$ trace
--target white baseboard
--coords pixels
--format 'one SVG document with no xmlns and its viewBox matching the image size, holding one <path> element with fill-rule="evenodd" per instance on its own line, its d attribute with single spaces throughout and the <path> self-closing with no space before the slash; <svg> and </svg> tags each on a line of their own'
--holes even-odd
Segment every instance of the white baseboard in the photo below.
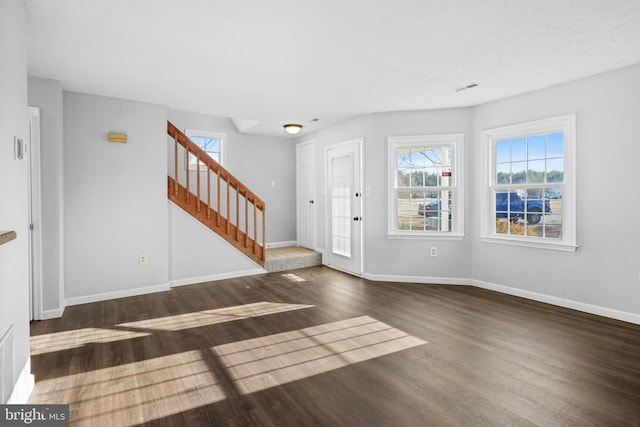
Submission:
<svg viewBox="0 0 640 427">
<path fill-rule="evenodd" d="M 502 293 L 575 310 L 636 324 L 640 324 L 640 315 L 600 306 L 589 304 L 544 294 L 472 279 L 439 277 L 409 276 L 381 275 L 366 273 L 362 276 L 368 280 L 377 281 L 411 283 L 434 284 L 459 285 L 469 285 L 484 289 L 495 291 Z"/>
<path fill-rule="evenodd" d="M 435 277 L 415 276 L 382 275 L 366 273 L 362 276 L 369 280 L 375 281 L 394 282 L 411 283 L 434 284 L 457 285 L 470 285 L 472 280 L 464 278 Z"/>
<path fill-rule="evenodd" d="M 65 306 L 70 306 L 82 304 L 102 301 L 115 299 L 152 293 L 167 291 L 169 290 L 169 284 L 164 284 L 160 285 L 156 285 L 141 288 L 137 288 L 110 292 L 69 298 L 65 299 Z"/>
<path fill-rule="evenodd" d="M 43 310 L 41 313 L 41 319 L 39 320 L 46 320 L 51 319 L 58 318 L 62 317 L 63 314 L 66 306 L 62 306 L 61 308 L 49 310 Z"/>
<path fill-rule="evenodd" d="M 283 241 L 281 242 L 275 242 L 267 243 L 266 246 L 267 249 L 272 248 L 294 247 L 297 246 L 297 241 Z"/>
<path fill-rule="evenodd" d="M 472 280 L 471 285 L 482 288 L 537 301 L 575 310 L 610 318 L 636 324 L 640 324 L 640 315 L 609 308 L 594 305 L 575 301 L 539 293 L 477 280 Z"/>
<path fill-rule="evenodd" d="M 207 282 L 234 278 L 267 273 L 266 269 L 259 268 L 254 269 L 225 273 L 203 276 L 189 278 L 183 279 L 173 280 L 169 283 L 171 287 L 175 287 L 196 284 Z"/>
<path fill-rule="evenodd" d="M 35 380 L 34 375 L 31 374 L 31 369 L 30 358 L 28 358 L 19 376 L 7 403 L 10 404 L 26 404 L 35 386 Z"/>
</svg>

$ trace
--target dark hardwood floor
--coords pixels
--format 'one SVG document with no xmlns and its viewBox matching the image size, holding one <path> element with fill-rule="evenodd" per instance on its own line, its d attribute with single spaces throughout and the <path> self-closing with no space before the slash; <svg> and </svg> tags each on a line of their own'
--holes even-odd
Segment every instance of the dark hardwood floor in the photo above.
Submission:
<svg viewBox="0 0 640 427">
<path fill-rule="evenodd" d="M 30 403 L 69 403 L 72 425 L 119 426 L 454 426 L 640 426 L 640 326 L 634 325 L 471 287 L 368 282 L 321 266 L 303 269 L 175 288 L 167 292 L 69 307 L 62 318 L 32 323 L 32 369 L 37 381 Z"/>
</svg>

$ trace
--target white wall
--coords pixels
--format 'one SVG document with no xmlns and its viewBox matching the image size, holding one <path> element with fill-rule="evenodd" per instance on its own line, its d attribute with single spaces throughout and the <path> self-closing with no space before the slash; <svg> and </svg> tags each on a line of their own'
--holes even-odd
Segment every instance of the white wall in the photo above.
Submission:
<svg viewBox="0 0 640 427">
<path fill-rule="evenodd" d="M 620 310 L 619 317 L 640 322 L 640 229 L 637 225 L 640 206 L 638 169 L 640 157 L 640 145 L 638 141 L 638 120 L 640 116 L 640 65 L 623 69 L 476 107 L 472 110 L 474 143 L 470 155 L 475 184 L 470 195 L 474 211 L 480 210 L 480 132 L 484 129 L 576 112 L 577 132 L 577 237 L 579 247 L 575 254 L 483 243 L 479 239 L 480 224 L 477 216 L 472 218 L 473 260 L 473 279 L 483 286 L 497 285 L 507 287 L 506 291 L 610 315 Z"/>
<path fill-rule="evenodd" d="M 265 273 L 263 269 L 219 236 L 200 223 L 180 208 L 169 202 L 169 258 L 170 262 L 169 277 L 171 285 L 180 285 L 198 283 L 254 274 Z"/>
<path fill-rule="evenodd" d="M 17 232 L 17 239 L 0 246 L 0 338 L 13 326 L 14 341 L 12 375 L 12 383 L 17 385 L 13 391 L 12 403 L 25 403 L 32 386 L 29 364 L 29 252 L 28 205 L 28 163 L 14 160 L 14 135 L 23 138 L 27 141 L 29 136 L 27 109 L 27 17 L 25 5 L 22 0 L 4 0 L 0 4 L 0 86 L 0 230 L 13 230 Z"/>
<path fill-rule="evenodd" d="M 266 205 L 267 235 L 267 243 L 296 242 L 295 171 L 295 143 L 292 139 L 238 133 L 232 122 L 227 118 L 169 109 L 168 118 L 173 124 L 184 132 L 185 129 L 194 129 L 207 131 L 222 132 L 227 135 L 225 162 L 224 167 L 251 189 L 257 195 L 264 200 Z M 275 181 L 275 187 L 270 186 Z M 169 156 L 173 155 L 169 149 Z"/>
<path fill-rule="evenodd" d="M 166 124 L 167 111 L 164 106 L 64 91 L 64 166 L 65 290 L 67 305 L 166 288 L 168 281 L 168 244 Z M 108 142 L 107 135 L 110 131 L 127 133 L 128 140 L 125 144 Z M 141 252 L 148 255 L 148 265 L 138 265 L 138 256 Z"/>
<path fill-rule="evenodd" d="M 64 231 L 63 190 L 63 92 L 60 82 L 53 80 L 29 77 L 28 82 L 28 96 L 29 106 L 40 107 L 40 114 L 41 202 L 42 220 L 40 225 L 42 240 L 42 318 L 59 317 L 64 309 L 64 251 L 63 241 Z"/>
</svg>

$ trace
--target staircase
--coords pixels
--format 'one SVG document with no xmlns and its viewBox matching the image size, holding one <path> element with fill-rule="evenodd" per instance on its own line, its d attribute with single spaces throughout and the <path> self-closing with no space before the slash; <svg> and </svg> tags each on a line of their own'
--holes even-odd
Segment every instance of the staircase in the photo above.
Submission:
<svg viewBox="0 0 640 427">
<path fill-rule="evenodd" d="M 169 169 L 168 184 L 168 198 L 174 203 L 228 242 L 259 265 L 264 266 L 266 254 L 265 248 L 266 234 L 265 203 L 229 172 L 214 160 L 171 123 L 167 121 L 167 133 L 172 138 L 173 152 L 173 170 Z"/>
</svg>

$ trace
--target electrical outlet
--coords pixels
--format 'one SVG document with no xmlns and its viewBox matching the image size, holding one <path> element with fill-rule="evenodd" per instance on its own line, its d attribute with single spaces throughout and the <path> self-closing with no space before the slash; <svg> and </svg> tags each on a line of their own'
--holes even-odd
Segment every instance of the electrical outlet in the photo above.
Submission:
<svg viewBox="0 0 640 427">
<path fill-rule="evenodd" d="M 429 255 L 432 257 L 437 257 L 438 255 L 438 251 L 437 247 L 430 247 L 429 251 Z"/>
<path fill-rule="evenodd" d="M 140 253 L 138 259 L 138 264 L 140 265 L 144 265 L 148 264 L 148 255 L 145 253 Z"/>
</svg>

